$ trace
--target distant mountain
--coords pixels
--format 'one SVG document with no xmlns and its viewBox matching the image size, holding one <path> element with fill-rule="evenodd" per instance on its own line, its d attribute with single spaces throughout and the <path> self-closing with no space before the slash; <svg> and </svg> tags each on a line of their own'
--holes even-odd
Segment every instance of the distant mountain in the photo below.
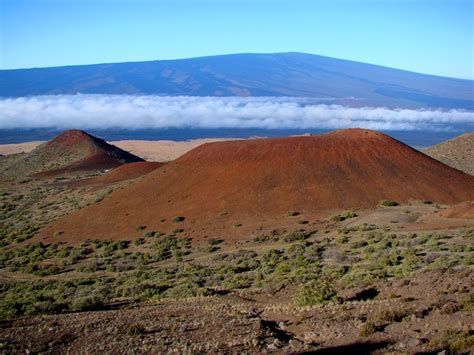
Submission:
<svg viewBox="0 0 474 355">
<path fill-rule="evenodd" d="M 450 166 L 474 176 L 474 132 L 469 132 L 436 145 L 428 148 L 423 151 L 426 154 Z"/>
<path fill-rule="evenodd" d="M 44 68 L 9 70 L 0 70 L 0 97 L 16 97 L 36 95 L 89 93 L 104 94 L 147 94 L 170 95 L 216 96 L 280 96 L 330 98 L 329 102 L 354 106 L 375 106 L 417 108 L 455 108 L 474 109 L 474 81 L 428 75 L 357 62 L 301 53 L 278 53 L 274 54 L 236 54 L 186 59 Z"/>
</svg>

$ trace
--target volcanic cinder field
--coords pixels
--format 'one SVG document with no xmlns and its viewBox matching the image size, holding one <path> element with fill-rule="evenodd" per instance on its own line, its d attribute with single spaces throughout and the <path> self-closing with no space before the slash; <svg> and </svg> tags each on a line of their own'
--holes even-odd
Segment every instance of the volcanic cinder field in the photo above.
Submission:
<svg viewBox="0 0 474 355">
<path fill-rule="evenodd" d="M 268 352 L 364 353 L 469 352 L 473 343 L 473 317 L 472 280 L 474 221 L 474 177 L 374 130 L 349 129 L 309 136 L 220 141 L 201 144 L 169 162 L 150 162 L 82 131 L 67 131 L 29 151 L 0 157 L 0 209 L 1 351 L 6 352 L 84 353 L 175 352 L 245 353 Z M 471 134 L 427 150 L 434 156 L 449 156 L 451 166 L 459 167 L 473 143 Z"/>
<path fill-rule="evenodd" d="M 474 355 L 474 143 L 473 0 L 330 0 L 255 0 L 103 1 L 0 0 L 0 354 L 167 354 Z"/>
</svg>

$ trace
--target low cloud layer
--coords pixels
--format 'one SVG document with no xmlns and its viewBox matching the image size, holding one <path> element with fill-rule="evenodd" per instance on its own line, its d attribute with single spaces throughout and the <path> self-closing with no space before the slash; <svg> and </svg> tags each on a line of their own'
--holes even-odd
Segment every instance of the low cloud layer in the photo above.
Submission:
<svg viewBox="0 0 474 355">
<path fill-rule="evenodd" d="M 234 97 L 178 97 L 111 95 L 59 95 L 4 99 L 0 99 L 0 129 L 17 129 L 46 128 L 67 129 L 71 128 L 92 129 L 126 128 L 130 129 L 173 128 L 250 128 L 273 129 L 333 129 L 353 127 L 361 127 L 379 130 L 449 130 L 455 127 L 474 127 L 474 113 L 460 110 L 441 111 L 377 108 L 354 108 L 329 104 L 327 99 L 312 99 L 280 97 L 252 97 L 248 98 Z"/>
</svg>

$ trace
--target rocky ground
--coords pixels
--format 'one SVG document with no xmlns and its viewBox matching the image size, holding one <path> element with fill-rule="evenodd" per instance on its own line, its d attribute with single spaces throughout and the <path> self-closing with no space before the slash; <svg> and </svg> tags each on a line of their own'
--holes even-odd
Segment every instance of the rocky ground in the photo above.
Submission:
<svg viewBox="0 0 474 355">
<path fill-rule="evenodd" d="M 227 294 L 143 304 L 129 304 L 113 310 L 20 318 L 2 322 L 0 333 L 2 351 L 62 353 L 119 353 L 164 351 L 181 353 L 198 352 L 246 353 L 265 352 L 304 352 L 310 350 L 319 353 L 386 353 L 399 354 L 448 350 L 453 353 L 472 351 L 474 324 L 472 296 L 472 275 L 467 267 L 448 271 L 434 271 L 422 273 L 412 278 L 386 280 L 376 286 L 366 288 L 347 294 L 338 302 L 297 308 L 290 300 L 293 286 L 269 296 L 258 292 L 232 292 Z"/>
</svg>

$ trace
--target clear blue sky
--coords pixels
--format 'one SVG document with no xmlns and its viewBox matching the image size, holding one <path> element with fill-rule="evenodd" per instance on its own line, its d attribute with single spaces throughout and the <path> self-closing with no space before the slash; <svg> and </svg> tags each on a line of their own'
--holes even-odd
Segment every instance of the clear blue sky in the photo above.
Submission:
<svg viewBox="0 0 474 355">
<path fill-rule="evenodd" d="M 166 0 L 0 0 L 0 69 L 21 68 L 114 62 L 180 58 L 242 52 L 277 52 L 298 51 L 377 64 L 431 74 L 474 79 L 474 65 L 473 0 Z"/>
</svg>

